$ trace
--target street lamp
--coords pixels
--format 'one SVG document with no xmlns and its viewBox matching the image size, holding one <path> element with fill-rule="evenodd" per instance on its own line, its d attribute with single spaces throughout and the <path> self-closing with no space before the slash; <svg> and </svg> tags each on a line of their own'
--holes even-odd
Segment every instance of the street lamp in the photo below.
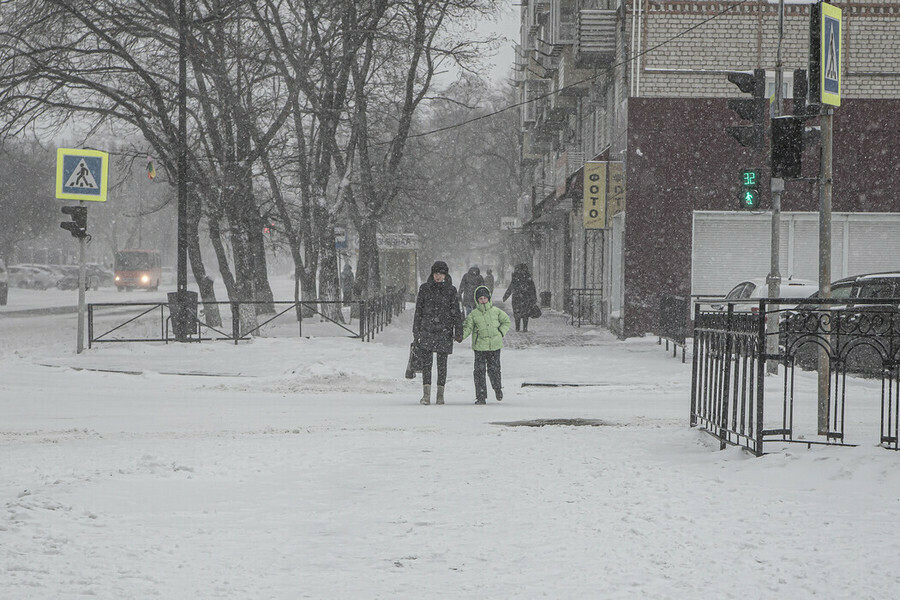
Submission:
<svg viewBox="0 0 900 600">
<path fill-rule="evenodd" d="M 177 278 L 176 291 L 167 295 L 175 340 L 181 342 L 189 341 L 191 333 L 195 328 L 197 309 L 197 292 L 187 291 L 187 185 L 187 130 L 186 95 L 186 30 L 187 26 L 185 0 L 179 0 L 178 26 L 179 30 L 179 72 L 178 95 L 179 124 L 178 135 L 178 199 L 177 222 L 177 260 L 176 264 Z"/>
</svg>

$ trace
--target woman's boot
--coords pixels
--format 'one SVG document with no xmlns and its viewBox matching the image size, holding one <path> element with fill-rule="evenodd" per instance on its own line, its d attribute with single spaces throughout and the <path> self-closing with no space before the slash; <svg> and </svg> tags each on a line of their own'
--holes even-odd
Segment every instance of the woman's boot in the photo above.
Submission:
<svg viewBox="0 0 900 600">
<path fill-rule="evenodd" d="M 445 404 L 444 403 L 444 386 L 439 385 L 437 387 L 436 400 L 436 404 L 441 405 Z"/>
<path fill-rule="evenodd" d="M 430 405 L 430 398 L 431 384 L 423 384 L 423 396 L 420 400 L 420 404 L 425 405 Z"/>
</svg>

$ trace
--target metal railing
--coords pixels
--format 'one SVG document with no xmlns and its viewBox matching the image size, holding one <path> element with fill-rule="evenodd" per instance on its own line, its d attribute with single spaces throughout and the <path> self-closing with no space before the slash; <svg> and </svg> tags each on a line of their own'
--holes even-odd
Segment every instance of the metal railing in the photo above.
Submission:
<svg viewBox="0 0 900 600">
<path fill-rule="evenodd" d="M 260 334 L 264 328 L 285 332 L 296 327 L 297 337 L 304 337 L 304 318 L 307 322 L 307 330 L 311 327 L 319 329 L 319 324 L 326 323 L 343 331 L 349 337 L 370 341 L 405 309 L 404 290 L 390 291 L 369 299 L 349 302 L 319 300 L 297 301 L 237 301 L 199 302 L 188 341 L 231 341 L 236 344 Z M 88 303 L 88 348 L 97 343 L 130 342 L 173 342 L 172 319 L 167 301 L 152 303 Z M 241 312 L 248 309 L 257 312 L 259 306 L 274 307 L 274 312 L 258 315 L 254 327 L 242 327 Z M 225 314 L 222 320 L 231 326 L 211 324 L 204 314 L 204 307 L 208 309 L 214 306 Z M 128 311 L 126 318 L 104 328 L 99 328 L 99 316 L 119 316 L 124 311 Z M 350 306 L 350 318 L 344 323 L 342 307 Z M 318 323 L 309 317 L 304 317 L 304 311 L 318 315 Z M 358 315 L 357 326 L 352 328 L 352 315 Z"/>
<path fill-rule="evenodd" d="M 571 324 L 580 328 L 583 324 L 592 325 L 602 325 L 604 318 L 604 302 L 605 298 L 602 289 L 598 288 L 574 288 L 570 290 L 570 308 Z"/>
<path fill-rule="evenodd" d="M 660 298 L 660 304 L 658 316 L 658 345 L 662 345 L 665 340 L 665 348 L 668 352 L 670 341 L 673 346 L 673 357 L 677 356 L 677 350 L 680 345 L 682 352 L 682 362 L 685 362 L 685 349 L 688 330 L 688 317 L 690 309 L 690 301 L 687 297 L 671 295 L 665 295 Z"/>
<path fill-rule="evenodd" d="M 699 298 L 695 306 L 690 425 L 702 427 L 725 443 L 735 443 L 761 456 L 766 441 L 814 444 L 851 445 L 845 442 L 845 422 L 847 418 L 847 374 L 860 374 L 878 377 L 881 381 L 880 444 L 897 451 L 900 431 L 900 299 L 854 299 L 850 306 L 847 300 L 814 300 L 778 299 L 755 302 Z M 813 366 L 824 374 L 827 429 L 818 433 L 818 423 L 814 429 L 823 439 L 804 439 L 795 425 L 796 391 L 796 370 L 798 366 Z M 769 406 L 778 406 L 779 413 L 767 424 L 765 388 L 766 360 L 778 361 L 783 367 L 782 394 L 780 407 L 775 399 Z M 766 319 L 778 319 L 778 354 L 767 354 Z M 853 394 L 865 393 L 867 386 L 854 386 Z M 820 348 L 824 358 L 816 365 L 816 353 Z M 858 411 L 862 402 L 852 403 Z"/>
</svg>

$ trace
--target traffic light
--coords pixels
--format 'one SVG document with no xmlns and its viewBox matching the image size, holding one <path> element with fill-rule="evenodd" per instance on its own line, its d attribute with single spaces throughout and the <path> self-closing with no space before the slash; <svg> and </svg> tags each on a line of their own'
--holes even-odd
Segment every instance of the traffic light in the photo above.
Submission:
<svg viewBox="0 0 900 600">
<path fill-rule="evenodd" d="M 60 223 L 61 228 L 70 232 L 72 236 L 80 239 L 87 237 L 86 229 L 87 219 L 87 208 L 82 206 L 63 206 L 61 210 L 63 214 L 71 216 L 72 221 L 65 221 Z"/>
<path fill-rule="evenodd" d="M 759 149 L 764 146 L 765 134 L 766 100 L 765 96 L 766 78 L 764 69 L 755 69 L 752 74 L 744 72 L 731 72 L 727 74 L 728 81 L 737 85 L 741 92 L 752 94 L 752 98 L 731 98 L 727 100 L 728 108 L 735 111 L 743 120 L 750 121 L 750 125 L 725 127 L 726 131 L 732 136 L 743 146 Z"/>
<path fill-rule="evenodd" d="M 753 210 L 758 208 L 760 203 L 760 194 L 759 190 L 760 182 L 760 169 L 743 169 L 740 173 L 741 180 L 740 203 L 740 207 L 744 209 Z"/>
<path fill-rule="evenodd" d="M 801 159 L 803 148 L 803 138 L 804 126 L 803 121 L 800 117 L 792 116 L 784 116 L 771 119 L 772 134 L 771 147 L 771 178 L 797 178 L 801 176 Z"/>
<path fill-rule="evenodd" d="M 809 69 L 808 90 L 808 101 L 812 104 L 821 104 L 821 98 L 821 6 L 822 2 L 820 1 L 810 6 L 809 39 L 808 65 Z"/>
<path fill-rule="evenodd" d="M 804 69 L 796 69 L 793 73 L 793 83 L 792 112 L 795 116 L 802 117 L 814 117 L 819 116 L 820 105 L 808 102 L 808 86 L 807 71 Z"/>
</svg>

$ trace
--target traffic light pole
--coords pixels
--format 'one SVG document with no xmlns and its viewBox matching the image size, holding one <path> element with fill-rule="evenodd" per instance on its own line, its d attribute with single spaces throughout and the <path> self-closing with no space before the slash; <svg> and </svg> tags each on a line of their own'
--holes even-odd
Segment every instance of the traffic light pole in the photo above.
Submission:
<svg viewBox="0 0 900 600">
<path fill-rule="evenodd" d="M 784 179 L 774 177 L 770 179 L 772 199 L 771 245 L 770 272 L 767 278 L 768 290 L 768 298 L 779 298 L 781 277 L 779 268 L 780 254 L 780 239 L 781 199 L 784 188 Z M 784 0 L 779 0 L 779 32 L 776 63 L 776 82 L 775 99 L 773 108 L 775 117 L 781 116 L 783 101 L 782 43 L 783 39 Z M 779 347 L 778 332 L 778 318 L 771 318 L 766 321 L 767 337 L 767 354 L 774 356 L 778 354 Z M 771 359 L 767 361 L 766 369 L 768 374 L 777 374 L 778 364 L 776 360 Z M 770 309 L 777 315 L 779 307 L 775 305 L 770 305 Z"/>
<path fill-rule="evenodd" d="M 76 353 L 79 354 L 83 352 L 84 348 L 85 310 L 85 293 L 86 275 L 85 271 L 86 253 L 86 238 L 82 236 L 79 240 L 79 266 L 78 289 L 78 313 Z"/>
<path fill-rule="evenodd" d="M 832 210 L 832 154 L 833 132 L 833 108 L 829 107 L 824 110 L 821 120 L 822 136 L 822 144 L 820 168 L 819 263 L 819 294 L 821 298 L 831 298 L 831 232 Z M 817 422 L 819 435 L 826 435 L 828 431 L 828 417 L 830 393 L 830 362 L 829 353 L 819 345 L 818 356 L 818 399 Z"/>
</svg>

